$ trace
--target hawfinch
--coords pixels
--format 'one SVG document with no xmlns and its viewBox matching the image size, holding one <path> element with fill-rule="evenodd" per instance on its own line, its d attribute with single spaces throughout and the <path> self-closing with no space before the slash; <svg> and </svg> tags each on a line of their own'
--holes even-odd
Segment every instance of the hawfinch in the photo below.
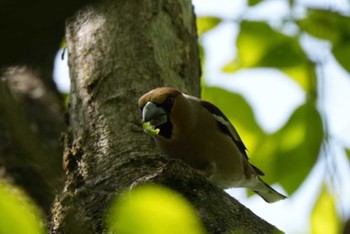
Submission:
<svg viewBox="0 0 350 234">
<path fill-rule="evenodd" d="M 249 188 L 262 197 L 265 201 L 270 203 L 287 198 L 268 185 L 259 177 L 265 174 L 256 167 L 249 163 L 246 148 L 236 130 L 229 121 L 227 117 L 215 106 L 208 102 L 195 97 L 184 94 L 175 89 L 167 87 L 162 87 L 152 90 L 145 94 L 140 98 L 138 103 L 142 113 L 142 121 L 152 128 L 148 128 L 144 123 L 144 128 L 146 132 L 152 135 L 159 146 L 162 153 L 170 157 L 182 160 L 188 164 L 200 174 L 206 177 L 215 184 L 224 189 L 235 187 L 244 187 Z"/>
</svg>

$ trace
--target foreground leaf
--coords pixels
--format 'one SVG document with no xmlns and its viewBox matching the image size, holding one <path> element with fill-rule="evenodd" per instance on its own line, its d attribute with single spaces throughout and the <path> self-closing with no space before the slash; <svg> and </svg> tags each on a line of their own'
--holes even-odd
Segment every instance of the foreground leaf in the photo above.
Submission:
<svg viewBox="0 0 350 234">
<path fill-rule="evenodd" d="M 339 219 L 337 215 L 336 206 L 334 197 L 330 194 L 325 186 L 323 186 L 322 190 L 314 207 L 311 216 L 311 228 L 313 234 L 321 234 L 325 233 L 330 234 L 335 234 L 340 233 L 340 224 Z"/>
<path fill-rule="evenodd" d="M 127 234 L 135 233 L 152 234 L 161 234 L 165 233 L 170 234 L 186 233 L 200 234 L 205 233 L 200 221 L 190 203 L 179 194 L 167 188 L 156 185 L 144 185 L 136 188 L 116 199 L 110 211 L 107 222 L 112 233 Z"/>
<path fill-rule="evenodd" d="M 0 233 L 5 234 L 19 233 L 34 234 L 39 234 L 44 233 L 43 223 L 40 218 L 38 210 L 34 206 L 25 196 L 23 193 L 2 181 L 0 181 Z"/>
</svg>

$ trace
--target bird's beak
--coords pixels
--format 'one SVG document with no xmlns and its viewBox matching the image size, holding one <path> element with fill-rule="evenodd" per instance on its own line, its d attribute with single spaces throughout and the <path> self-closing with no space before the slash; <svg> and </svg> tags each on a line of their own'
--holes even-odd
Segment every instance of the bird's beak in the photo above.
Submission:
<svg viewBox="0 0 350 234">
<path fill-rule="evenodd" d="M 151 102 L 147 102 L 142 111 L 142 118 L 143 122 L 151 122 L 152 125 L 156 127 L 167 122 L 167 112 L 162 108 L 157 106 L 155 103 Z"/>
</svg>

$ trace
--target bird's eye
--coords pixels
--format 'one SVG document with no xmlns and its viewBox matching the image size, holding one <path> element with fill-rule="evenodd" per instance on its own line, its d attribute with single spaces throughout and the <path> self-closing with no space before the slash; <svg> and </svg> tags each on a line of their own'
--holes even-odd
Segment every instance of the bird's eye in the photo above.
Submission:
<svg viewBox="0 0 350 234">
<path fill-rule="evenodd" d="M 170 96 L 165 100 L 165 104 L 170 105 L 172 105 L 174 101 L 174 98 Z"/>
</svg>

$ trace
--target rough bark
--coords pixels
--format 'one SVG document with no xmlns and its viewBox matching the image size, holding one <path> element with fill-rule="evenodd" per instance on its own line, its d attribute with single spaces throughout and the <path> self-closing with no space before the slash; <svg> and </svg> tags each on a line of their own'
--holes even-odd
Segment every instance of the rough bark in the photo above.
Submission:
<svg viewBox="0 0 350 234">
<path fill-rule="evenodd" d="M 274 227 L 259 218 L 223 191 L 217 188 L 195 173 L 184 163 L 161 157 L 155 144 L 150 137 L 143 133 L 137 101 L 142 94 L 158 86 L 172 86 L 195 96 L 199 95 L 200 73 L 195 22 L 192 6 L 189 0 L 159 0 L 155 1 L 139 0 L 130 1 L 124 0 L 106 0 L 86 7 L 68 21 L 66 31 L 66 37 L 72 86 L 69 123 L 69 130 L 66 135 L 65 163 L 67 171 L 67 179 L 64 192 L 58 197 L 53 208 L 52 233 L 100 233 L 104 231 L 104 217 L 106 209 L 114 195 L 137 184 L 154 182 L 163 184 L 183 194 L 195 207 L 209 233 L 225 233 L 237 230 L 250 233 L 272 233 L 277 231 Z"/>
</svg>

